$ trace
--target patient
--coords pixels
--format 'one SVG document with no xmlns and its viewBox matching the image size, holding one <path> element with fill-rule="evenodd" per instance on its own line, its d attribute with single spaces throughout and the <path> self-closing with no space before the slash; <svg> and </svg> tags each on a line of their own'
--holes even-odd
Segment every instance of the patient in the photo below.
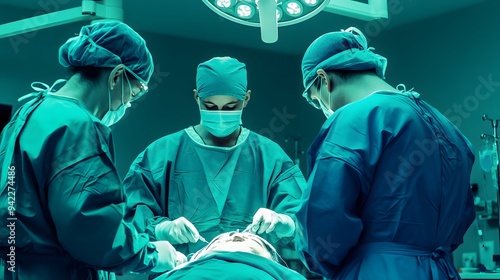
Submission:
<svg viewBox="0 0 500 280">
<path fill-rule="evenodd" d="M 230 279 L 234 279 L 249 280 L 253 279 L 266 280 L 305 280 L 306 278 L 298 273 L 286 267 L 284 262 L 271 244 L 259 236 L 251 233 L 241 232 L 228 232 L 215 237 L 209 244 L 192 255 L 189 261 L 176 267 L 175 269 L 156 278 L 154 280 L 194 279 L 198 280 L 211 279 L 223 280 Z"/>
</svg>

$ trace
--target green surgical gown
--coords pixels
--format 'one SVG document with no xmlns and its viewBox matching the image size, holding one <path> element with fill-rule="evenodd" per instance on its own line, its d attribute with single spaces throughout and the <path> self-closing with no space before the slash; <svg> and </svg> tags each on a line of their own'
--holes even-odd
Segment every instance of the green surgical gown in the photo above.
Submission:
<svg viewBox="0 0 500 280">
<path fill-rule="evenodd" d="M 129 207 L 135 211 L 134 223 L 143 232 L 148 232 L 154 240 L 154 226 L 160 222 L 184 217 L 193 223 L 203 237 L 209 241 L 216 236 L 224 232 L 245 229 L 252 221 L 253 216 L 259 208 L 264 207 L 279 213 L 289 215 L 294 219 L 306 182 L 299 168 L 277 144 L 269 139 L 250 131 L 232 148 L 225 148 L 202 145 L 192 139 L 184 129 L 176 133 L 161 138 L 149 145 L 134 161 L 124 181 Z M 177 245 L 176 249 L 185 254 L 194 253 L 206 244 L 200 242 Z M 277 237 L 272 233 L 263 237 L 274 243 L 278 241 Z M 281 240 L 280 245 L 291 244 L 291 238 Z"/>
<path fill-rule="evenodd" d="M 125 208 L 121 182 L 115 167 L 111 130 L 94 117 L 79 101 L 50 95 L 40 94 L 37 98 L 23 105 L 16 113 L 1 135 L 0 153 L 2 192 L 0 196 L 0 250 L 2 261 L 11 250 L 10 246 L 15 245 L 15 274 L 7 270 L 10 266 L 3 261 L 4 269 L 0 273 L 1 279 L 106 279 L 108 274 L 98 270 L 121 272 L 135 271 L 140 272 L 150 270 L 155 264 L 157 255 L 146 234 L 139 234 L 133 226 L 123 220 Z M 7 204 L 7 192 L 11 192 L 15 188 L 15 244 L 7 237 L 13 235 L 7 226 L 9 214 Z M 15 167 L 15 185 L 10 189 L 6 188 L 6 172 L 10 165 Z"/>
</svg>

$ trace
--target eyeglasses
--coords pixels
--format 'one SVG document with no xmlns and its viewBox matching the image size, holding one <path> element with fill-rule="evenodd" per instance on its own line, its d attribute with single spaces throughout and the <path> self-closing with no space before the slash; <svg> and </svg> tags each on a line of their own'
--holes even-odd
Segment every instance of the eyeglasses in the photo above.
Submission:
<svg viewBox="0 0 500 280">
<path fill-rule="evenodd" d="M 146 85 L 141 82 L 140 83 L 138 87 L 139 91 L 138 92 L 134 92 L 133 90 L 131 97 L 131 102 L 135 101 L 139 99 L 145 94 L 148 92 L 148 88 L 147 85 Z"/>
<path fill-rule="evenodd" d="M 140 78 L 134 73 L 131 71 L 127 69 L 127 71 L 126 72 L 131 74 L 131 75 L 135 77 L 135 78 L 139 83 L 140 84 L 136 87 L 139 89 L 138 91 L 134 90 L 132 90 L 130 103 L 139 99 L 145 94 L 149 91 L 148 86 L 142 82 Z M 135 87 L 137 85 L 131 85 Z"/>
<path fill-rule="evenodd" d="M 321 107 L 319 101 L 316 99 L 312 99 L 311 96 L 311 88 L 313 87 L 317 90 L 315 91 L 319 91 L 321 84 L 318 76 L 317 75 L 311 84 L 311 86 L 304 90 L 303 95 L 302 95 L 308 102 L 311 105 L 315 108 L 317 109 L 321 109 Z"/>
</svg>

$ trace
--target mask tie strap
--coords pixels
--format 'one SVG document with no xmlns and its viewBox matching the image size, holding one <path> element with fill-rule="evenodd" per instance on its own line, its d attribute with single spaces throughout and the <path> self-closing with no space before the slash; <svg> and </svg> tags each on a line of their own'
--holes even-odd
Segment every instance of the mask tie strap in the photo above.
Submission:
<svg viewBox="0 0 500 280">
<path fill-rule="evenodd" d="M 396 86 L 396 89 L 402 93 L 412 97 L 416 99 L 420 97 L 420 94 L 416 92 L 413 91 L 414 88 L 409 89 L 411 90 L 406 91 L 406 87 L 405 85 L 401 83 Z"/>
<path fill-rule="evenodd" d="M 52 86 L 49 87 L 48 85 L 42 82 L 35 82 L 31 83 L 31 88 L 36 91 L 29 93 L 23 96 L 18 99 L 18 102 L 21 102 L 27 99 L 34 97 L 38 97 L 42 96 L 47 93 L 51 93 L 53 88 L 57 85 L 67 81 L 64 79 L 59 79 L 54 82 Z"/>
</svg>

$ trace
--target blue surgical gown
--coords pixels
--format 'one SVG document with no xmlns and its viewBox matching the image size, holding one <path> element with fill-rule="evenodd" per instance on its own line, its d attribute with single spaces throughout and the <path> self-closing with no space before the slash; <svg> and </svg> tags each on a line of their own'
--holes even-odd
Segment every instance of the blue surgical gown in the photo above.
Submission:
<svg viewBox="0 0 500 280">
<path fill-rule="evenodd" d="M 290 216 L 294 219 L 306 182 L 299 168 L 275 142 L 250 131 L 244 140 L 232 148 L 217 147 L 200 144 L 192 139 L 184 129 L 176 133 L 165 136 L 150 144 L 134 161 L 124 181 L 128 205 L 135 213 L 134 223 L 142 232 L 146 232 L 154 239 L 154 228 L 159 222 L 184 217 L 192 223 L 207 241 L 224 232 L 242 230 L 252 223 L 253 216 L 259 208 L 264 207 Z M 175 245 L 176 249 L 186 255 L 195 252 L 204 246 L 203 242 Z M 279 240 L 272 233 L 264 237 L 275 243 Z M 284 238 L 278 245 L 288 243 L 293 246 L 292 238 Z"/>
<path fill-rule="evenodd" d="M 439 279 L 460 279 L 450 259 L 450 253 L 463 242 L 463 237 L 476 216 L 470 187 L 470 176 L 474 158 L 471 144 L 453 124 L 435 109 L 410 93 L 377 92 L 372 95 L 343 107 L 327 120 L 309 150 L 308 156 L 309 170 L 308 182 L 297 217 L 298 227 L 296 245 L 302 260 L 311 270 L 331 279 L 367 280 L 392 279 L 434 280 Z"/>
<path fill-rule="evenodd" d="M 103 279 L 109 276 L 98 269 L 125 273 L 130 271 L 147 272 L 156 264 L 157 254 L 147 235 L 138 233 L 133 225 L 123 220 L 125 206 L 121 182 L 114 164 L 114 155 L 111 131 L 96 118 L 77 100 L 50 95 L 40 94 L 37 98 L 23 105 L 2 132 L 0 147 L 0 160 L 2 171 L 2 190 L 0 197 L 0 262 L 4 260 L 15 244 L 15 273 L 6 270 L 11 266 L 4 264 L 5 270 L 0 270 L 0 279 Z M 15 230 L 10 230 L 6 225 L 12 221 L 8 211 L 8 197 L 15 197 Z M 5 187 L 7 181 L 5 175 L 10 165 L 16 169 L 11 189 Z"/>
</svg>

